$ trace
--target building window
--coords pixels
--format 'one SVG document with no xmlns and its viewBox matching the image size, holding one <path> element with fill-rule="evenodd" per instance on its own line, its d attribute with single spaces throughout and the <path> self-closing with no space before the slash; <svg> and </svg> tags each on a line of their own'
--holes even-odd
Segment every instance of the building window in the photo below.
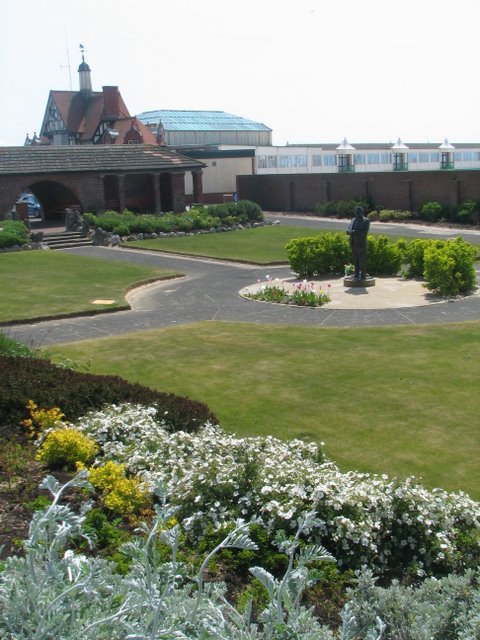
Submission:
<svg viewBox="0 0 480 640">
<path fill-rule="evenodd" d="M 419 152 L 418 157 L 419 164 L 420 163 L 428 163 L 429 161 L 429 153 L 427 152 Z"/>
<path fill-rule="evenodd" d="M 324 166 L 336 166 L 337 161 L 337 157 L 336 154 L 325 154 L 323 157 L 323 162 Z"/>
<path fill-rule="evenodd" d="M 368 153 L 367 156 L 367 164 L 372 165 L 376 164 L 380 164 L 380 154 L 378 153 Z"/>
<path fill-rule="evenodd" d="M 418 161 L 418 153 L 416 152 L 410 152 L 406 155 L 408 155 L 408 161 L 410 162 L 417 163 Z"/>
<path fill-rule="evenodd" d="M 305 155 L 297 155 L 293 156 L 293 166 L 296 167 L 306 167 L 307 165 L 307 156 Z"/>
<path fill-rule="evenodd" d="M 440 156 L 439 152 L 431 152 L 429 155 L 429 161 L 433 163 L 439 163 L 440 161 Z"/>
<path fill-rule="evenodd" d="M 322 166 L 322 156 L 318 154 L 316 154 L 312 156 L 312 166 L 316 166 L 318 167 Z"/>
<path fill-rule="evenodd" d="M 287 168 L 291 166 L 290 160 L 290 156 L 286 155 L 280 155 L 279 158 L 279 167 L 282 168 Z"/>
<path fill-rule="evenodd" d="M 355 164 L 366 164 L 366 154 L 362 154 L 364 153 L 360 154 L 354 154 L 355 162 Z"/>
</svg>

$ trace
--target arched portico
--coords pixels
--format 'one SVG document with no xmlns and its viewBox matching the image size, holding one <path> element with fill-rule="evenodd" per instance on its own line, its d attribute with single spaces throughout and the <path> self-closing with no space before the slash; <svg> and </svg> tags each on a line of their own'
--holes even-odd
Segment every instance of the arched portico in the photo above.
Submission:
<svg viewBox="0 0 480 640">
<path fill-rule="evenodd" d="M 185 207 L 185 172 L 195 173 L 196 194 L 200 197 L 202 192 L 201 170 L 205 165 L 200 161 L 183 156 L 165 148 L 152 145 L 109 145 L 60 147 L 39 145 L 28 147 L 0 147 L 0 219 L 11 210 L 21 192 L 28 190 L 36 195 L 43 208 L 46 222 L 53 221 L 63 222 L 66 207 L 94 213 L 108 209 L 123 210 L 127 208 L 135 212 L 147 212 L 156 213 L 172 211 L 183 211 Z"/>
</svg>

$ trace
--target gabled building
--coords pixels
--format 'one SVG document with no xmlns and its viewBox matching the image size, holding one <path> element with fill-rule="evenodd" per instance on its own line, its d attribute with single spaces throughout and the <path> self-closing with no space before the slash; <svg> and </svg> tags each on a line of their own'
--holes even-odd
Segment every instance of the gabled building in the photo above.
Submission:
<svg viewBox="0 0 480 640">
<path fill-rule="evenodd" d="M 104 86 L 101 91 L 92 91 L 91 71 L 82 54 L 82 62 L 78 68 L 79 78 L 79 91 L 50 90 L 39 136 L 35 134 L 32 140 L 28 135 L 24 145 L 46 144 L 57 145 L 114 144 L 158 144 L 155 134 L 137 118 L 129 113 L 117 86 Z"/>
</svg>

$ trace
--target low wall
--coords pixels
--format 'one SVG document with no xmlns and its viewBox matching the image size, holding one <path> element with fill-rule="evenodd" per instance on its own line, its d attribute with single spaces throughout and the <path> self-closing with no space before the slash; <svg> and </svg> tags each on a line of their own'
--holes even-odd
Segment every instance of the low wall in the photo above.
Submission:
<svg viewBox="0 0 480 640">
<path fill-rule="evenodd" d="M 237 175 L 237 190 L 240 198 L 252 200 L 257 203 L 265 210 L 294 211 L 313 211 L 316 205 L 331 201 L 354 199 L 368 199 L 375 207 L 403 210 L 418 211 L 422 204 L 428 201 L 436 201 L 446 206 L 456 206 L 467 200 L 480 200 L 480 171 L 439 171 L 341 174 Z"/>
</svg>

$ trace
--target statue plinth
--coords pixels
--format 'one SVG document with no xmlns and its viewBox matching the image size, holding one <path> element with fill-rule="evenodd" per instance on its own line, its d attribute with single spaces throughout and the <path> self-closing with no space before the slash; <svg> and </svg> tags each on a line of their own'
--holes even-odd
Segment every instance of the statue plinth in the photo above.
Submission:
<svg viewBox="0 0 480 640">
<path fill-rule="evenodd" d="M 370 287 L 375 286 L 375 278 L 368 276 L 364 278 L 358 278 L 352 275 L 349 275 L 344 277 L 344 286 L 352 288 L 359 288 Z"/>
</svg>

